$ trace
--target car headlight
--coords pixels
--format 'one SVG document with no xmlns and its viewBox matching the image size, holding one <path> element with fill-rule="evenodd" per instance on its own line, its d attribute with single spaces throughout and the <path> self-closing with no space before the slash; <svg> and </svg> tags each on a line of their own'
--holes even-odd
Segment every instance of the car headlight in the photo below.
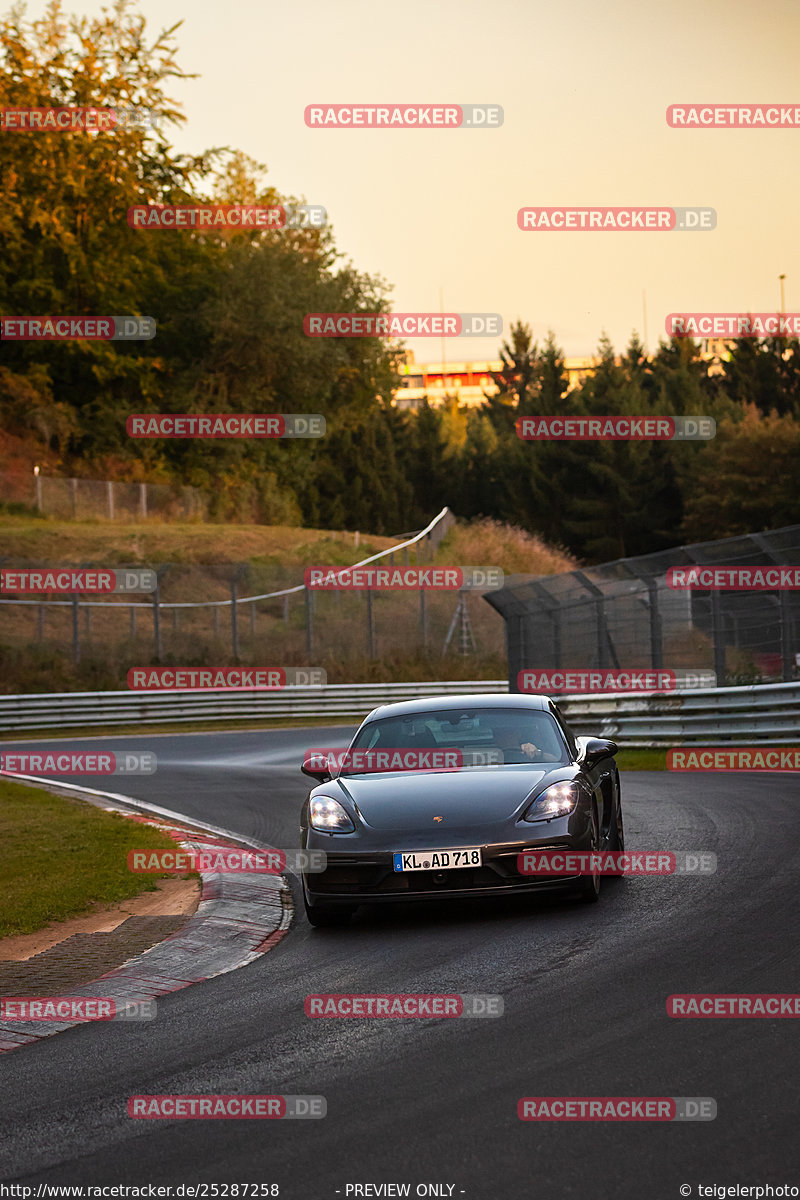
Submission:
<svg viewBox="0 0 800 1200">
<path fill-rule="evenodd" d="M 564 816 L 570 814 L 576 807 L 581 794 L 581 789 L 574 780 L 554 784 L 550 786 L 536 798 L 523 815 L 523 820 L 530 822 Z"/>
<path fill-rule="evenodd" d="M 310 825 L 316 830 L 329 833 L 354 831 L 355 827 L 349 815 L 340 803 L 335 799 L 325 796 L 312 798 L 310 805 Z"/>
</svg>

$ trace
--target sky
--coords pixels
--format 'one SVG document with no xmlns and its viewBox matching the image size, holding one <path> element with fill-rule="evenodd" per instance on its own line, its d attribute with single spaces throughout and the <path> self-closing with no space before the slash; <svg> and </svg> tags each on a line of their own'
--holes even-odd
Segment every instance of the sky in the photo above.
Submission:
<svg viewBox="0 0 800 1200">
<path fill-rule="evenodd" d="M 674 0 L 668 7 L 641 0 L 490 0 L 346 0 L 279 3 L 268 0 L 137 0 L 151 34 L 180 20 L 178 63 L 200 77 L 171 85 L 188 121 L 173 136 L 177 149 L 195 153 L 216 144 L 239 148 L 268 167 L 268 184 L 326 207 L 338 248 L 360 271 L 382 276 L 391 286 L 395 312 L 439 311 L 440 295 L 446 312 L 500 312 L 506 331 L 517 318 L 528 322 L 540 342 L 551 328 L 566 355 L 592 355 L 603 331 L 621 351 L 635 328 L 654 350 L 669 312 L 777 311 L 780 273 L 785 274 L 786 310 L 800 310 L 800 239 L 796 236 L 800 183 L 800 129 L 669 129 L 665 108 L 678 102 L 800 104 L 800 4 L 793 0 Z M 498 103 L 505 110 L 503 127 L 490 129 L 311 129 L 303 121 L 307 104 L 378 103 Z M 516 224 L 520 207 L 647 205 L 713 207 L 718 228 L 700 232 L 521 231 Z M 497 358 L 498 338 L 448 340 L 447 362 Z M 441 359 L 441 341 L 417 338 L 408 342 L 418 361 Z M 96 15 L 102 10 L 96 0 L 66 0 L 65 11 Z M 27 4 L 28 17 L 44 15 L 45 1 Z"/>
</svg>

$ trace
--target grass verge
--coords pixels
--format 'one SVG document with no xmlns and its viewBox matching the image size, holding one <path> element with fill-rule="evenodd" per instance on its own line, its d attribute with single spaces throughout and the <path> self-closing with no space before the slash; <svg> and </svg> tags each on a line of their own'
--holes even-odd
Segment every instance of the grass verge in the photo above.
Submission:
<svg viewBox="0 0 800 1200">
<path fill-rule="evenodd" d="M 620 750 L 616 757 L 617 765 L 621 771 L 666 771 L 666 749 L 631 748 Z"/>
<path fill-rule="evenodd" d="M 109 905 L 155 889 L 158 875 L 134 874 L 127 869 L 127 851 L 139 848 L 174 848 L 175 843 L 167 834 L 151 826 L 94 807 L 83 802 L 53 795 L 40 789 L 0 780 L 0 938 L 34 932 L 51 922 L 83 914 L 99 904 Z"/>
</svg>

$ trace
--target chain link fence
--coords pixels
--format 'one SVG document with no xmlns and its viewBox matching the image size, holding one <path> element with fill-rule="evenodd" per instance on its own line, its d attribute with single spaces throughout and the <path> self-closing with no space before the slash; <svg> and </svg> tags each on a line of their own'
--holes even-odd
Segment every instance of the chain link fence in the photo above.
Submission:
<svg viewBox="0 0 800 1200">
<path fill-rule="evenodd" d="M 0 473 L 0 495 L 5 503 L 22 504 L 45 515 L 65 519 L 99 519 L 113 521 L 140 521 L 149 519 L 172 520 L 202 520 L 207 518 L 209 510 L 209 495 L 200 489 L 186 486 L 53 477 L 21 473 Z"/>
<path fill-rule="evenodd" d="M 102 658 L 122 687 L 128 669 L 161 662 L 194 666 L 235 662 L 247 665 L 314 666 L 333 659 L 388 659 L 419 651 L 440 661 L 447 654 L 462 656 L 476 653 L 503 655 L 503 623 L 479 602 L 481 591 L 314 590 L 303 586 L 303 567 L 251 562 L 218 565 L 173 563 L 154 566 L 159 583 L 153 594 L 0 597 L 2 620 L 1 650 L 12 647 L 21 652 L 32 647 L 71 659 L 75 663 Z M 412 567 L 432 562 L 443 539 L 456 520 L 447 507 L 426 528 L 363 562 Z M 0 557 L 2 568 L 51 569 L 58 565 Z M 86 568 L 105 564 L 85 562 L 77 565 Z M 15 690 L 9 680 L 0 691 Z"/>
<path fill-rule="evenodd" d="M 788 590 L 673 590 L 666 582 L 669 567 L 712 566 L 794 566 L 800 564 L 800 524 L 769 531 L 680 547 L 561 574 L 534 578 L 510 577 L 504 587 L 483 597 L 505 619 L 510 689 L 515 692 L 520 670 L 607 668 L 679 668 L 715 670 L 720 685 L 800 679 L 800 592 Z"/>
</svg>

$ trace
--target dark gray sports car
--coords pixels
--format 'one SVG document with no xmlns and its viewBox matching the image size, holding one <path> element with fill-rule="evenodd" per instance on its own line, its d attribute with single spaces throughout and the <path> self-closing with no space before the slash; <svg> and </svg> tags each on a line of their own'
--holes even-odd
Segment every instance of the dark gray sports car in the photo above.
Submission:
<svg viewBox="0 0 800 1200">
<path fill-rule="evenodd" d="M 301 815 L 302 847 L 326 852 L 326 870 L 302 875 L 308 921 L 319 927 L 346 922 L 359 904 L 500 895 L 568 885 L 589 903 L 599 899 L 600 875 L 544 876 L 519 872 L 518 856 L 526 850 L 623 850 L 624 839 L 615 743 L 603 739 L 575 737 L 553 701 L 542 695 L 488 694 L 423 699 L 380 706 L 365 719 L 347 750 L 337 758 L 310 752 L 300 769 L 318 782 L 305 800 Z"/>
</svg>

